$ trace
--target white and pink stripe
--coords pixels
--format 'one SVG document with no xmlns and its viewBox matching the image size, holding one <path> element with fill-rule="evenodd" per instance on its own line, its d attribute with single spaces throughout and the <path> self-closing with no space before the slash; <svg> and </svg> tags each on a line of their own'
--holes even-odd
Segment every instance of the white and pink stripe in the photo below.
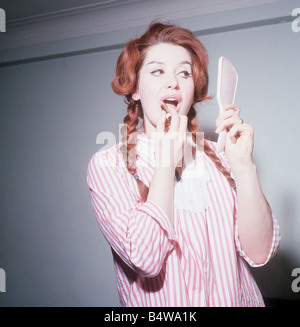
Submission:
<svg viewBox="0 0 300 327">
<path fill-rule="evenodd" d="M 112 250 L 121 306 L 265 306 L 261 294 L 245 262 L 253 266 L 259 266 L 244 253 L 238 240 L 236 196 L 225 177 L 219 172 L 212 161 L 204 154 L 204 163 L 206 171 L 210 177 L 207 187 L 208 197 L 208 208 L 198 212 L 176 209 L 174 228 L 170 225 L 169 220 L 165 213 L 158 205 L 151 201 L 141 202 L 136 182 L 124 165 L 118 144 L 110 149 L 95 154 L 90 161 L 88 169 L 88 183 L 91 193 L 92 204 L 100 227 Z M 138 175 L 149 186 L 154 171 L 151 158 L 143 154 L 153 152 L 153 142 L 140 134 L 136 148 L 139 154 L 137 162 Z M 278 248 L 280 239 L 278 223 L 273 216 L 273 241 L 267 261 L 274 255 Z M 229 165 L 222 154 L 220 158 L 229 170 Z M 211 141 L 209 145 L 215 149 L 215 144 Z"/>
</svg>

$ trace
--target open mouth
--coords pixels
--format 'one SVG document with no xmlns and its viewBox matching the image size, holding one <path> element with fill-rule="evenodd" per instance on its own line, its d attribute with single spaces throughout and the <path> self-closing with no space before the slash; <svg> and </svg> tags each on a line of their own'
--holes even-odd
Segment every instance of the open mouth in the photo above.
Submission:
<svg viewBox="0 0 300 327">
<path fill-rule="evenodd" d="M 175 107 L 177 107 L 178 103 L 179 103 L 178 99 L 174 98 L 167 98 L 162 101 L 167 105 L 171 105 Z"/>
<path fill-rule="evenodd" d="M 175 109 L 178 113 L 180 105 L 182 99 L 181 99 L 180 95 L 176 94 L 169 94 L 171 95 L 167 95 L 161 99 L 161 104 L 163 103 L 169 107 Z"/>
</svg>

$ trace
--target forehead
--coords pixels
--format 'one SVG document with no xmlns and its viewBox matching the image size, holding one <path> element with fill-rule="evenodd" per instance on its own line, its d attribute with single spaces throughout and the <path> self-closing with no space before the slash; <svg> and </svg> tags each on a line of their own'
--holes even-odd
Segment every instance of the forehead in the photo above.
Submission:
<svg viewBox="0 0 300 327">
<path fill-rule="evenodd" d="M 165 63 L 174 63 L 174 64 L 183 62 L 184 61 L 189 61 L 191 64 L 191 57 L 189 52 L 183 47 L 177 45 L 166 43 L 159 43 L 149 48 L 146 54 L 144 63 L 146 64 L 152 61 L 159 61 Z"/>
</svg>

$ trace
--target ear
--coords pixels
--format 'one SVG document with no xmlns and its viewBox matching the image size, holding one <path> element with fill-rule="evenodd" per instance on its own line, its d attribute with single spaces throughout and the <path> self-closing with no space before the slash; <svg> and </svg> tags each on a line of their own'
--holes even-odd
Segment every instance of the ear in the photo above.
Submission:
<svg viewBox="0 0 300 327">
<path fill-rule="evenodd" d="M 132 94 L 132 98 L 135 102 L 136 101 L 140 100 L 140 97 L 138 92 Z"/>
</svg>

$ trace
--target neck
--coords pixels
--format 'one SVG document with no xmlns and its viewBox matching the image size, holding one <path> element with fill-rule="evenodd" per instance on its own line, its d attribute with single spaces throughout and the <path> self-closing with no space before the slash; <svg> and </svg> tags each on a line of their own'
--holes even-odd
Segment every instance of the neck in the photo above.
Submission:
<svg viewBox="0 0 300 327">
<path fill-rule="evenodd" d="M 153 138 L 154 136 L 154 132 L 156 132 L 156 127 L 146 118 L 148 117 L 144 117 L 144 127 L 143 125 L 144 133 L 148 136 L 146 137 Z"/>
</svg>

